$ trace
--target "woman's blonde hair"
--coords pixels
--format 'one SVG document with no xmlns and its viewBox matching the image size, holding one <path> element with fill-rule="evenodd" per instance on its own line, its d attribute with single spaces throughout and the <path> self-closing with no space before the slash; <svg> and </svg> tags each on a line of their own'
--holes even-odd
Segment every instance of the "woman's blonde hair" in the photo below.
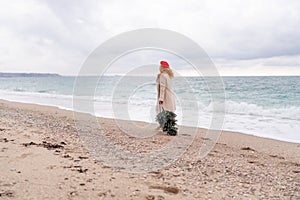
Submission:
<svg viewBox="0 0 300 200">
<path fill-rule="evenodd" d="M 170 70 L 172 69 L 168 67 L 168 68 L 161 66 L 160 67 L 160 71 L 161 73 L 166 72 L 169 76 L 171 78 L 175 77 L 174 76 L 174 74 L 172 70 Z"/>
</svg>

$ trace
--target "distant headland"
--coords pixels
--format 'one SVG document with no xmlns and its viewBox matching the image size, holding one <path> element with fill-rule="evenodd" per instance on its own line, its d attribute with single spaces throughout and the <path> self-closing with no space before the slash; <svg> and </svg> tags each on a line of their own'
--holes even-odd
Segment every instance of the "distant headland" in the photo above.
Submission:
<svg viewBox="0 0 300 200">
<path fill-rule="evenodd" d="M 51 73 L 6 73 L 0 72 L 0 77 L 59 77 L 62 75 Z"/>
</svg>

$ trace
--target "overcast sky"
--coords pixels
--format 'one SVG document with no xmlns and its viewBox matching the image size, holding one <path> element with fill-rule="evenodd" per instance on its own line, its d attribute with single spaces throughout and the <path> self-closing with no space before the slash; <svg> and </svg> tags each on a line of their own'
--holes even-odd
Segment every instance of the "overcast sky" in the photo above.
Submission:
<svg viewBox="0 0 300 200">
<path fill-rule="evenodd" d="M 9 72 L 42 72 L 57 73 L 67 75 L 77 75 L 83 63 L 91 52 L 103 42 L 114 36 L 123 32 L 141 28 L 159 28 L 168 29 L 183 34 L 196 42 L 206 51 L 217 67 L 221 75 L 300 75 L 300 0 L 230 0 L 226 1 L 218 0 L 187 0 L 183 1 L 144 0 L 85 0 L 59 0 L 55 1 L 37 0 L 2 0 L 0 4 L 0 71 Z M 175 66 L 181 65 L 175 59 L 169 61 Z M 182 72 L 189 76 L 189 71 L 182 67 Z M 132 54 L 132 60 L 131 65 L 135 65 L 135 58 Z M 136 57 L 142 57 L 141 52 Z"/>
</svg>

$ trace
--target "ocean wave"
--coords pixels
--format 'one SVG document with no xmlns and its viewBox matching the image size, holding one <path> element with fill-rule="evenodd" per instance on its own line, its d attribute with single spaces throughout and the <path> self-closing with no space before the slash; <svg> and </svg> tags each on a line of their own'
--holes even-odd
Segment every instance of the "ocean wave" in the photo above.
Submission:
<svg viewBox="0 0 300 200">
<path fill-rule="evenodd" d="M 13 91 L 18 92 L 25 92 L 25 90 L 20 88 L 16 88 L 14 89 L 13 90 Z"/>
<path fill-rule="evenodd" d="M 266 117 L 280 119 L 296 120 L 300 121 L 300 107 L 295 106 L 285 107 L 273 107 L 272 108 L 270 104 L 269 107 L 265 107 L 245 102 L 238 102 L 230 100 L 226 100 L 224 104 L 217 102 L 206 102 L 198 101 L 198 109 L 204 113 L 221 112 L 225 112 L 225 114 L 241 115 L 246 116 L 251 116 Z M 124 104 L 149 107 L 156 105 L 156 98 L 152 97 L 153 98 L 132 97 L 134 98 L 125 99 L 117 98 L 113 99 L 109 96 L 96 96 L 94 97 L 89 96 L 81 98 L 89 99 L 92 98 L 93 101 L 97 103 L 106 103 L 111 102 L 113 103 Z M 12 96 L 36 97 L 40 98 L 42 97 L 46 98 L 61 99 L 73 99 L 73 95 L 66 95 L 62 94 L 48 93 L 49 91 L 30 92 L 26 92 L 19 88 L 17 91 L 8 91 L 0 90 L 0 93 L 4 94 L 7 96 L 13 95 Z M 195 102 L 186 100 L 183 102 L 177 100 L 177 108 L 185 107 L 182 109 L 195 109 Z M 182 102 L 185 105 L 181 105 Z"/>
<path fill-rule="evenodd" d="M 53 90 L 38 90 L 37 93 L 53 93 Z"/>
<path fill-rule="evenodd" d="M 21 91 L 23 92 L 15 91 L 0 90 L 0 94 L 7 96 L 16 97 L 33 97 L 33 98 L 37 97 L 41 97 L 57 99 L 71 99 L 72 97 L 72 95 L 68 95 L 52 93 L 35 92 Z"/>
<path fill-rule="evenodd" d="M 279 119 L 300 120 L 300 107 L 293 106 L 289 107 L 274 108 L 270 107 L 269 108 L 263 107 L 255 104 L 251 104 L 246 102 L 244 102 L 226 101 L 225 104 L 220 103 L 216 102 L 211 102 L 208 107 L 204 108 L 205 113 L 206 112 L 222 112 L 224 109 L 226 114 L 245 115 L 253 116 L 266 117 L 271 117 Z"/>
</svg>

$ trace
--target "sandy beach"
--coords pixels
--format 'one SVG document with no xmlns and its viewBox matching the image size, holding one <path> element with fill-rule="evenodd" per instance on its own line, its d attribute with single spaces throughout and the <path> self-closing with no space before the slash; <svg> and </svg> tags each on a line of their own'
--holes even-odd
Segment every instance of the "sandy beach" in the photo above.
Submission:
<svg viewBox="0 0 300 200">
<path fill-rule="evenodd" d="M 205 129 L 200 129 L 192 144 L 180 159 L 161 170 L 144 173 L 129 173 L 103 164 L 92 157 L 83 144 L 77 133 L 73 118 L 73 112 L 54 107 L 4 101 L 0 99 L 0 159 L 1 163 L 0 172 L 0 199 L 7 199 L 139 199 L 152 200 L 177 199 L 300 199 L 300 144 L 285 142 L 238 133 L 224 131 L 211 152 L 203 160 L 197 157 L 198 150 L 205 138 Z M 142 139 L 129 136 L 118 129 L 112 119 L 98 118 L 99 122 L 105 128 L 107 136 L 116 143 L 131 151 L 139 152 L 159 149 L 174 138 L 161 133 L 149 138 Z M 188 128 L 182 130 L 189 131 Z"/>
</svg>

